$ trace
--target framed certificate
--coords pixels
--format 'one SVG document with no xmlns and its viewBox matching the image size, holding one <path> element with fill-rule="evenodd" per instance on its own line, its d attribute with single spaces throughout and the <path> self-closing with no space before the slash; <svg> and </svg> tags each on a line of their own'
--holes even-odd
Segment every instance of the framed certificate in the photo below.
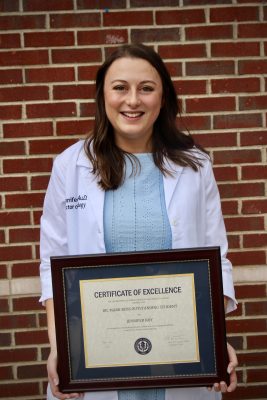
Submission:
<svg viewBox="0 0 267 400">
<path fill-rule="evenodd" d="M 228 361 L 226 339 L 220 251 L 219 247 L 190 249 L 57 257 L 51 257 L 58 358 L 59 387 L 62 392 L 111 390 L 137 388 L 196 386 L 212 386 L 214 382 L 229 381 L 227 370 Z"/>
</svg>

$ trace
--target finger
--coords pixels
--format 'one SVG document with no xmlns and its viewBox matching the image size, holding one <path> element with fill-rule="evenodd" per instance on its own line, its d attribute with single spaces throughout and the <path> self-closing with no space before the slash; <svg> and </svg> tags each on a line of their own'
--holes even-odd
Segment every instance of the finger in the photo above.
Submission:
<svg viewBox="0 0 267 400">
<path fill-rule="evenodd" d="M 237 375 L 235 370 L 233 370 L 230 376 L 230 384 L 227 389 L 228 392 L 231 392 L 235 390 L 237 386 Z"/>
</svg>

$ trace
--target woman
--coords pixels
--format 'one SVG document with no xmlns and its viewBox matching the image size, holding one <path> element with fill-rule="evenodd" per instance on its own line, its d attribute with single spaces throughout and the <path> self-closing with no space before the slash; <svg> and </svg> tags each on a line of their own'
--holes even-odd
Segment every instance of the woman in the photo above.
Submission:
<svg viewBox="0 0 267 400">
<path fill-rule="evenodd" d="M 63 152 L 55 161 L 45 200 L 41 226 L 41 262 L 42 300 L 46 304 L 51 351 L 48 359 L 49 399 L 53 399 L 51 392 L 59 399 L 76 398 L 78 394 L 61 394 L 58 389 L 57 358 L 49 256 L 78 254 L 212 246 L 221 246 L 225 307 L 227 312 L 236 308 L 230 263 L 226 258 L 227 244 L 218 191 L 208 156 L 194 142 L 191 136 L 184 134 L 177 129 L 175 123 L 178 107 L 176 95 L 171 79 L 159 55 L 145 45 L 123 45 L 111 55 L 98 71 L 96 82 L 96 107 L 95 126 L 91 135 L 86 141 L 77 143 Z M 234 350 L 229 346 L 229 370 L 231 382 L 229 387 L 222 381 L 209 391 L 205 388 L 168 389 L 90 393 L 84 394 L 87 400 L 128 400 L 219 399 L 222 392 L 235 390 L 236 384 L 235 366 L 237 362 Z M 83 207 L 74 207 L 74 199 L 80 196 L 84 199 Z"/>
</svg>

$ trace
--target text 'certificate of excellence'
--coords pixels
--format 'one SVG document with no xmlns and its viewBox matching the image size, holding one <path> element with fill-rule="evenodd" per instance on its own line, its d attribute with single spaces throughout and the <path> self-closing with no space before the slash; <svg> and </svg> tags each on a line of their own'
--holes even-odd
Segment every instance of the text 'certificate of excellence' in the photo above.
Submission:
<svg viewBox="0 0 267 400">
<path fill-rule="evenodd" d="M 80 280 L 80 288 L 84 342 L 85 368 L 111 367 L 134 365 L 144 365 L 179 363 L 196 363 L 200 361 L 199 352 L 197 319 L 196 313 L 194 273 L 148 276 L 85 280 Z"/>
</svg>

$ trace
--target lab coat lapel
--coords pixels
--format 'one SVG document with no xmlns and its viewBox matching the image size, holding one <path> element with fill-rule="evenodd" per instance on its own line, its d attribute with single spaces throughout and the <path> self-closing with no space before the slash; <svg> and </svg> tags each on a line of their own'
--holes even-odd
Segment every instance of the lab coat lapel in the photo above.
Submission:
<svg viewBox="0 0 267 400">
<path fill-rule="evenodd" d="M 83 149 L 79 155 L 77 162 L 77 166 L 84 168 L 81 173 L 84 180 L 85 180 L 84 185 L 87 191 L 88 199 L 90 202 L 90 206 L 94 213 L 98 222 L 100 230 L 102 230 L 103 219 L 104 197 L 105 191 L 101 189 L 99 185 L 97 184 L 97 180 L 96 176 L 92 174 L 89 160 Z"/>
<path fill-rule="evenodd" d="M 165 196 L 166 207 L 168 211 L 174 192 L 175 189 L 177 185 L 183 169 L 183 167 L 176 164 L 170 160 L 165 160 L 165 166 L 171 171 L 172 175 L 167 175 L 163 177 Z"/>
</svg>

